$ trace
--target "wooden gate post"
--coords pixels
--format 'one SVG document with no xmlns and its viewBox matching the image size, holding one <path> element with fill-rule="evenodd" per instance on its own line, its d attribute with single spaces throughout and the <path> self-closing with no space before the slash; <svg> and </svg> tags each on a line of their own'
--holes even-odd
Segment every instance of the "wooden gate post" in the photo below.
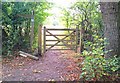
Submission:
<svg viewBox="0 0 120 83">
<path fill-rule="evenodd" d="M 38 53 L 41 57 L 42 55 L 42 25 L 39 25 L 38 30 Z"/>
<path fill-rule="evenodd" d="M 46 51 L 46 27 L 44 25 L 44 54 Z"/>
<path fill-rule="evenodd" d="M 76 27 L 76 46 L 75 50 L 76 54 L 77 52 L 78 44 L 77 46 L 78 42 L 78 27 Z"/>
<path fill-rule="evenodd" d="M 80 42 L 79 47 L 80 45 L 80 51 L 79 49 L 81 55 L 82 53 L 82 26 L 80 29 Z"/>
</svg>

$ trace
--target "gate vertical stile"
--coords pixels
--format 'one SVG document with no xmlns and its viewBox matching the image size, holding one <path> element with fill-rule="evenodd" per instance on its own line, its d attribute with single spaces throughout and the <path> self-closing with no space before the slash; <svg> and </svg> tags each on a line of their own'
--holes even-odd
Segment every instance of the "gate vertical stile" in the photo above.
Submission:
<svg viewBox="0 0 120 83">
<path fill-rule="evenodd" d="M 79 49 L 81 55 L 82 53 L 82 28 L 80 28 L 80 42 L 79 47 L 80 45 L 80 51 Z"/>
<path fill-rule="evenodd" d="M 46 51 L 46 27 L 44 25 L 44 54 Z"/>
<path fill-rule="evenodd" d="M 76 27 L 76 46 L 75 51 L 77 54 L 77 49 L 78 45 L 77 47 L 78 41 L 78 27 Z"/>
</svg>

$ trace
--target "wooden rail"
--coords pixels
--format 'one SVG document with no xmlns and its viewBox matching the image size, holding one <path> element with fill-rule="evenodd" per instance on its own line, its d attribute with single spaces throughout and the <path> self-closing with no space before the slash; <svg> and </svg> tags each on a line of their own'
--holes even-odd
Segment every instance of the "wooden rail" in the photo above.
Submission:
<svg viewBox="0 0 120 83">
<path fill-rule="evenodd" d="M 54 46 L 66 46 L 63 44 L 58 44 L 56 45 Z M 52 46 L 55 44 L 46 44 L 46 46 Z M 76 44 L 71 44 L 73 45 L 66 45 L 69 46 L 76 46 Z"/>
<path fill-rule="evenodd" d="M 77 29 L 51 29 L 47 28 L 47 30 L 56 30 L 61 31 L 59 30 L 68 31 L 72 31 Z"/>
<path fill-rule="evenodd" d="M 69 42 L 74 42 L 76 40 L 63 40 Z M 57 40 L 45 40 L 48 41 L 59 41 Z"/>
<path fill-rule="evenodd" d="M 75 50 L 73 49 L 49 49 L 52 50 Z"/>
<path fill-rule="evenodd" d="M 68 35 L 56 34 L 53 35 L 58 36 L 68 36 Z M 51 35 L 45 35 L 48 36 L 53 36 Z M 73 36 L 75 35 L 70 35 Z"/>
<path fill-rule="evenodd" d="M 38 52 L 41 56 L 42 54 L 42 52 L 44 53 L 49 50 L 75 50 L 73 51 L 77 52 L 78 44 L 77 46 L 78 43 L 78 38 L 79 40 L 78 35 L 78 34 L 80 30 L 79 30 L 77 26 L 76 29 L 58 29 L 60 28 L 55 29 L 43 27 L 44 28 L 42 29 L 42 25 L 40 25 L 38 29 Z M 52 30 L 55 31 L 69 31 L 69 33 L 67 34 L 54 34 L 53 35 Z M 52 48 L 56 46 L 64 46 L 68 48 L 66 49 L 67 48 L 55 49 Z M 50 36 L 52 36 L 56 39 L 50 40 L 52 39 L 46 39 L 47 35 L 49 37 Z M 43 29 L 43 51 L 42 50 L 42 31 Z M 69 37 L 72 36 L 72 39 L 67 40 L 67 37 Z M 47 42 L 56 42 L 54 44 L 50 44 Z M 62 37 L 60 40 L 59 36 L 63 36 Z M 81 34 L 80 35 L 81 37 Z M 80 39 L 81 41 L 81 38 Z"/>
<path fill-rule="evenodd" d="M 75 52 L 77 52 L 77 41 L 76 40 L 78 40 L 78 37 L 76 35 L 78 35 L 78 29 L 76 28 L 76 29 L 61 29 L 59 28 L 59 29 L 46 28 L 46 27 L 44 27 L 44 53 L 49 50 L 75 50 Z M 69 34 L 66 35 L 66 34 L 54 34 L 52 32 L 48 32 L 54 30 L 54 31 L 71 31 Z M 69 47 L 70 49 L 52 49 L 54 46 L 66 46 L 66 47 Z M 46 40 L 46 36 L 52 36 L 57 39 L 56 40 Z M 72 39 L 72 40 L 66 40 L 67 37 L 69 37 L 69 36 L 76 36 L 74 37 L 75 39 Z M 47 41 L 50 41 L 53 42 L 53 41 L 56 41 L 56 43 L 55 44 L 46 44 Z M 65 42 L 73 42 L 76 41 L 76 43 L 75 44 L 72 44 L 70 45 Z M 58 38 L 58 36 L 63 36 L 63 38 L 61 39 Z M 50 46 L 49 48 L 46 48 L 47 46 Z M 60 42 L 62 42 L 62 44 L 59 44 Z M 75 47 L 73 48 L 73 46 Z M 72 48 L 72 49 L 71 49 Z"/>
</svg>

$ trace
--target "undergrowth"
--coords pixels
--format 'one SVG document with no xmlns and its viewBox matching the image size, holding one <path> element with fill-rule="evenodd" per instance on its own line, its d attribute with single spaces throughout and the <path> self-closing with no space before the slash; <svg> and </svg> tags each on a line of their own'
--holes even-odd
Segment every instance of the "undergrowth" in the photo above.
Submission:
<svg viewBox="0 0 120 83">
<path fill-rule="evenodd" d="M 103 80 L 101 81 L 105 80 L 103 81 L 108 80 L 116 80 L 117 77 L 119 77 L 120 65 L 119 67 L 120 61 L 120 57 L 116 57 L 116 55 L 111 58 L 106 59 L 104 56 L 107 52 L 110 52 L 108 51 L 104 51 L 105 45 L 106 44 L 105 41 L 107 39 L 104 39 L 98 36 L 93 35 L 94 39 L 94 41 L 93 42 L 89 42 L 85 43 L 86 48 L 90 48 L 88 49 L 87 49 L 82 52 L 82 57 L 83 55 L 84 59 L 81 65 L 82 65 L 82 73 L 80 75 L 80 79 L 83 79 L 89 81 L 100 81 Z"/>
</svg>

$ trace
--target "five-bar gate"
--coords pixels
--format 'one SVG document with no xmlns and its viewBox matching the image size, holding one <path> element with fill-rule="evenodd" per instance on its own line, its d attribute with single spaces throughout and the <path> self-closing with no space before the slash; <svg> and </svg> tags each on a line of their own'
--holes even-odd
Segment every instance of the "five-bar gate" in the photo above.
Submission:
<svg viewBox="0 0 120 83">
<path fill-rule="evenodd" d="M 44 43 L 43 47 L 44 51 L 44 53 L 49 50 L 75 50 L 76 53 L 77 51 L 78 37 L 78 28 L 74 29 L 66 29 L 68 28 L 62 29 L 58 29 L 48 28 L 44 27 L 43 31 L 44 31 L 43 35 Z M 69 34 L 54 34 L 50 31 L 57 31 L 55 32 L 60 31 L 69 31 Z M 68 48 L 66 49 L 61 48 L 57 49 L 59 48 L 51 49 L 56 46 L 64 46 Z M 51 36 L 55 38 L 57 40 L 46 39 L 47 36 L 51 37 L 49 36 Z M 46 43 L 49 41 L 53 42 L 55 41 L 57 41 L 53 44 Z M 71 35 L 74 39 L 67 40 L 68 37 L 70 37 Z M 70 43 L 71 41 L 71 44 L 69 44 L 65 42 L 68 41 Z M 60 39 L 59 36 L 62 36 Z M 63 44 L 60 44 L 61 43 Z"/>
</svg>

